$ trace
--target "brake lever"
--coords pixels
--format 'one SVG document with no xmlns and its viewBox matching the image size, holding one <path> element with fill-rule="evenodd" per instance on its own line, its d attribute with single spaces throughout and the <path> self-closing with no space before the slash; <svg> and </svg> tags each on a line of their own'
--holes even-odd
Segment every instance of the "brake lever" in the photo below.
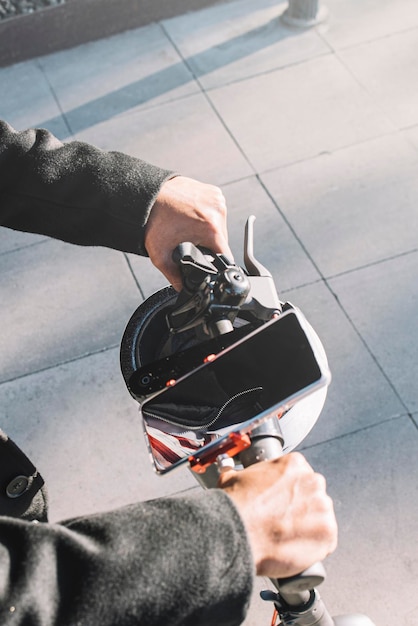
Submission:
<svg viewBox="0 0 418 626">
<path fill-rule="evenodd" d="M 244 255 L 245 270 L 232 262 L 224 254 L 216 254 L 187 242 L 180 244 L 173 253 L 173 260 L 179 267 L 182 278 L 183 288 L 172 311 L 167 316 L 167 322 L 171 332 L 176 333 L 193 328 L 202 327 L 204 335 L 212 337 L 232 331 L 235 318 L 240 311 L 244 311 L 257 320 L 263 323 L 282 313 L 282 308 L 271 273 L 254 257 L 254 242 L 253 227 L 256 216 L 250 216 L 247 221 L 245 230 Z"/>
<path fill-rule="evenodd" d="M 267 321 L 278 315 L 282 312 L 282 307 L 273 278 L 269 270 L 258 261 L 254 255 L 254 228 L 255 216 L 251 215 L 247 220 L 245 228 L 244 251 L 244 263 L 250 279 L 250 290 L 249 295 L 242 307 L 242 311 L 248 311 L 262 321 Z"/>
<path fill-rule="evenodd" d="M 271 273 L 254 257 L 254 223 L 256 219 L 254 215 L 248 217 L 245 227 L 244 252 L 244 264 L 250 276 L 272 277 Z"/>
</svg>

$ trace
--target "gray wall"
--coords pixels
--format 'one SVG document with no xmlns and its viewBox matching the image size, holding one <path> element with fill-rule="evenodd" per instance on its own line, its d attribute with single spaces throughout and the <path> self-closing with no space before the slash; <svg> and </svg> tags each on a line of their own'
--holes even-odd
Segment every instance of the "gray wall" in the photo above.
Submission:
<svg viewBox="0 0 418 626">
<path fill-rule="evenodd" d="M 67 0 L 66 4 L 0 21 L 0 67 L 53 52 L 98 39 L 167 18 L 211 5 L 222 3 L 222 0 Z"/>
</svg>

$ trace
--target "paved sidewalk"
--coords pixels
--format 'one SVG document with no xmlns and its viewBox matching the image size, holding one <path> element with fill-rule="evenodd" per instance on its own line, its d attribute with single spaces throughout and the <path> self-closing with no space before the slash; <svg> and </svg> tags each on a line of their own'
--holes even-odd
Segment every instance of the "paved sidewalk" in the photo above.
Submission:
<svg viewBox="0 0 418 626">
<path fill-rule="evenodd" d="M 0 116 L 17 128 L 44 125 L 66 141 L 77 137 L 107 149 L 118 149 L 222 187 L 228 202 L 232 249 L 240 262 L 244 222 L 250 213 L 256 214 L 256 254 L 273 272 L 282 296 L 300 306 L 318 331 L 327 350 L 334 379 L 320 421 L 301 446 L 313 465 L 326 475 L 340 524 L 340 549 L 327 562 L 328 579 L 320 592 L 332 613 L 365 612 L 380 626 L 416 626 L 418 566 L 417 518 L 418 514 L 418 59 L 418 4 L 412 0 L 328 0 L 329 22 L 306 32 L 285 27 L 278 18 L 287 5 L 277 0 L 237 0 L 0 70 Z M 154 475 L 147 459 L 136 405 L 127 394 L 119 372 L 118 345 L 127 320 L 142 299 L 166 283 L 147 260 L 104 249 L 87 249 L 0 228 L 0 396 L 2 427 L 36 459 L 49 484 L 52 520 L 98 511 L 130 502 L 199 487 L 185 469 L 162 479 Z M 268 624 L 271 609 L 255 596 L 245 625 Z M 42 452 L 46 437 L 50 444 L 47 457 Z"/>
</svg>

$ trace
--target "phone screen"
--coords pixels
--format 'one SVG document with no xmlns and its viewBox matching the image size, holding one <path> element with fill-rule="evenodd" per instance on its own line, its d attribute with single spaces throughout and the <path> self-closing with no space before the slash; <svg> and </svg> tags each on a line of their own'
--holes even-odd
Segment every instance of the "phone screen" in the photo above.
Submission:
<svg viewBox="0 0 418 626">
<path fill-rule="evenodd" d="M 234 429 L 239 432 L 242 425 L 264 416 L 278 415 L 279 410 L 288 408 L 298 398 L 329 382 L 329 372 L 320 365 L 314 347 L 309 340 L 307 333 L 308 325 L 303 315 L 292 309 L 271 322 L 267 323 L 215 356 L 212 361 L 205 363 L 164 390 L 144 402 L 141 408 L 151 452 L 158 472 L 165 472 L 198 450 Z"/>
</svg>

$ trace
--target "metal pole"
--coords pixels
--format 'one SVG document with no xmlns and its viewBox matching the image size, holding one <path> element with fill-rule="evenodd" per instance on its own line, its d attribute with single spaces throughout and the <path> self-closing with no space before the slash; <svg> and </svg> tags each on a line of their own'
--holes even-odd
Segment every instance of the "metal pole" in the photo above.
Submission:
<svg viewBox="0 0 418 626">
<path fill-rule="evenodd" d="M 309 28 L 318 25 L 326 19 L 328 15 L 328 11 L 325 6 L 321 6 L 321 0 L 289 0 L 288 8 L 285 10 L 281 17 L 282 22 L 287 25 L 302 28 Z"/>
</svg>

